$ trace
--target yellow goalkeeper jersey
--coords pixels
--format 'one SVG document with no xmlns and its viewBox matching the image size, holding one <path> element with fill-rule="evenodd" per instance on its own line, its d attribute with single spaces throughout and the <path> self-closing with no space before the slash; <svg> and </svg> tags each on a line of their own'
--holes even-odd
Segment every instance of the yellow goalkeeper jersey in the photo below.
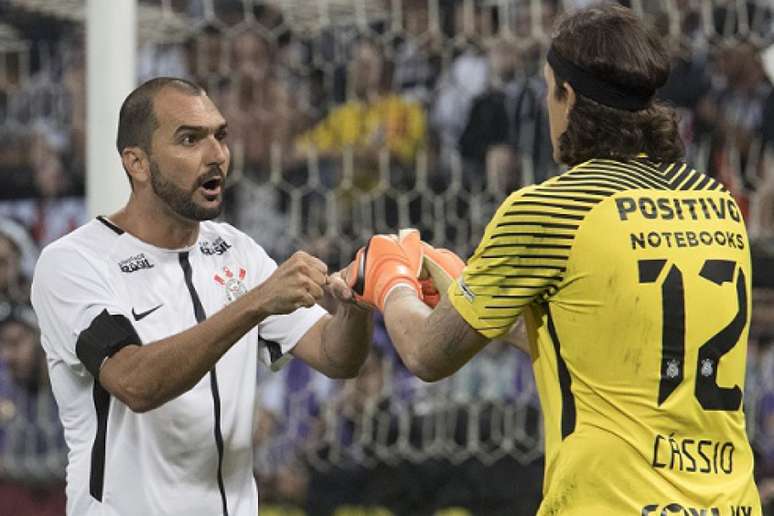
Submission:
<svg viewBox="0 0 774 516">
<path fill-rule="evenodd" d="M 750 310 L 751 263 L 747 233 L 737 204 L 721 184 L 681 163 L 659 164 L 641 158 L 624 161 L 597 159 L 580 164 L 562 175 L 512 193 L 498 209 L 461 278 L 449 288 L 451 302 L 464 319 L 487 338 L 503 336 L 522 313 L 527 324 L 535 376 L 544 414 L 546 463 L 543 501 L 538 515 L 588 516 L 627 515 L 761 515 L 761 505 L 753 477 L 753 457 L 745 429 L 743 394 Z"/>
</svg>

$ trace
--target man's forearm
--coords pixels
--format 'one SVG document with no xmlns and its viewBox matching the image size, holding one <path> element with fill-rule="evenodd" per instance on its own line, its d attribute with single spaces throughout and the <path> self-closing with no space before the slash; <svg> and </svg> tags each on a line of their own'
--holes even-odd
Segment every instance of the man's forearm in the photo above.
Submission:
<svg viewBox="0 0 774 516">
<path fill-rule="evenodd" d="M 321 371 L 330 377 L 345 378 L 356 376 L 369 353 L 373 330 L 373 317 L 371 311 L 359 307 L 354 304 L 343 303 L 332 317 L 327 322 L 323 331 L 320 349 L 322 364 L 327 364 L 326 370 Z"/>
<path fill-rule="evenodd" d="M 446 377 L 455 372 L 487 344 L 488 340 L 468 325 L 445 298 L 433 311 L 422 303 L 410 288 L 397 288 L 388 296 L 385 308 L 385 324 L 394 346 L 406 366 L 413 374 L 426 381 L 436 381 Z"/>
</svg>

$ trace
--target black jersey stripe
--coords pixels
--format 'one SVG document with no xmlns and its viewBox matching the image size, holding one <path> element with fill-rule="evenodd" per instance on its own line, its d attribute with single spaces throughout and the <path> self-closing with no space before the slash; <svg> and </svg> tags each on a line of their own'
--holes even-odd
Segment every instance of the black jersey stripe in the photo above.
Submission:
<svg viewBox="0 0 774 516">
<path fill-rule="evenodd" d="M 633 188 L 647 188 L 648 184 L 631 171 L 627 173 L 618 171 L 606 170 L 599 168 L 574 170 L 560 177 L 559 183 L 589 184 L 593 185 L 593 181 L 600 182 L 604 184 L 610 183 L 614 186 L 629 190 Z"/>
<path fill-rule="evenodd" d="M 491 330 L 496 330 L 504 328 L 508 328 L 512 326 L 512 323 L 508 323 L 503 325 L 487 325 L 480 328 L 478 329 L 482 331 Z"/>
<path fill-rule="evenodd" d="M 531 299 L 535 297 L 535 294 L 520 295 L 516 294 L 495 294 L 488 297 L 494 299 Z"/>
<path fill-rule="evenodd" d="M 78 336 L 75 353 L 94 379 L 92 394 L 97 423 L 96 431 L 91 450 L 89 482 L 89 493 L 96 500 L 102 503 L 105 481 L 105 474 L 107 431 L 110 407 L 110 393 L 98 382 L 100 367 L 105 360 L 126 346 L 135 344 L 140 345 L 142 341 L 129 320 L 121 315 L 110 315 L 106 308 L 93 320 L 89 327 Z"/>
<path fill-rule="evenodd" d="M 508 222 L 504 222 L 498 223 L 496 227 L 517 226 L 536 226 L 557 229 L 564 229 L 577 230 L 579 226 L 574 224 L 555 223 L 551 223 L 538 221 L 512 221 Z"/>
<path fill-rule="evenodd" d="M 680 190 L 691 190 L 694 185 L 702 178 L 702 174 L 699 173 L 694 170 L 692 175 L 680 186 Z"/>
<path fill-rule="evenodd" d="M 564 200 L 573 201 L 581 203 L 595 204 L 599 202 L 599 198 L 591 197 L 584 197 L 568 195 L 558 195 L 545 193 L 533 192 L 525 192 L 522 197 L 536 198 L 547 199 Z"/>
<path fill-rule="evenodd" d="M 562 213 L 551 212 L 537 211 L 531 211 L 511 210 L 502 215 L 507 217 L 510 216 L 533 216 L 551 218 L 555 218 L 573 220 L 579 220 L 579 221 L 584 219 L 584 215 L 577 215 Z"/>
<path fill-rule="evenodd" d="M 569 436 L 575 429 L 576 421 L 576 408 L 574 396 L 572 389 L 572 380 L 566 363 L 561 354 L 561 345 L 549 306 L 546 306 L 547 324 L 549 335 L 553 343 L 556 359 L 558 376 L 562 401 L 561 430 L 562 440 Z"/>
<path fill-rule="evenodd" d="M 548 269 L 557 270 L 560 272 L 564 272 L 566 268 L 553 265 L 549 265 L 545 266 L 539 265 L 514 265 L 509 267 L 512 269 Z M 499 278 L 520 278 L 525 277 L 521 274 L 502 274 L 495 272 L 482 272 L 475 273 L 476 276 L 496 276 Z M 552 275 L 546 277 L 550 278 L 556 277 Z M 508 267 L 508 265 L 503 265 L 504 267 Z"/>
<path fill-rule="evenodd" d="M 124 230 L 113 223 L 105 217 L 99 214 L 96 219 L 110 229 L 121 236 L 124 232 Z"/>
<path fill-rule="evenodd" d="M 683 164 L 679 162 L 674 163 L 664 163 L 657 169 L 660 170 L 667 181 L 671 181 L 675 174 L 677 174 Z"/>
<path fill-rule="evenodd" d="M 506 232 L 502 233 L 495 233 L 492 235 L 492 239 L 498 238 L 511 237 L 531 237 L 549 239 L 574 239 L 575 236 L 572 234 L 553 234 L 545 233 L 523 232 Z"/>
<path fill-rule="evenodd" d="M 486 246 L 486 249 L 504 248 L 515 247 L 531 249 L 571 249 L 571 245 L 564 244 L 522 243 L 515 242 L 516 243 L 490 244 Z"/>
<path fill-rule="evenodd" d="M 260 344 L 264 345 L 268 351 L 270 356 L 270 362 L 273 364 L 283 357 L 280 344 L 278 342 L 266 339 L 259 335 L 258 339 Z"/>
<path fill-rule="evenodd" d="M 545 283 L 547 279 L 552 282 L 559 279 L 551 276 L 520 276 L 510 280 L 518 280 L 520 283 L 510 283 L 502 281 L 495 285 L 475 282 L 475 275 L 471 280 L 466 282 L 466 286 L 470 288 L 487 289 L 492 289 L 493 292 L 496 291 L 521 289 L 530 291 L 528 296 L 518 295 L 514 294 L 513 297 L 535 297 L 535 289 L 542 290 L 549 287 Z M 500 294 L 488 294 L 492 298 L 502 297 Z M 481 295 L 487 295 L 481 289 L 475 292 Z M 533 280 L 532 284 L 522 283 L 526 280 Z"/>
<path fill-rule="evenodd" d="M 521 283 L 505 283 L 503 282 L 518 280 L 554 280 L 558 278 L 559 274 L 537 275 L 532 275 L 528 274 L 502 275 L 497 276 L 498 282 L 493 284 L 491 281 L 492 276 L 477 275 L 473 273 L 467 277 L 465 284 L 469 287 L 475 286 L 485 288 L 495 288 L 506 287 L 510 289 L 533 289 L 542 286 L 546 282 L 533 281 Z M 477 281 L 483 281 L 480 283 Z"/>
<path fill-rule="evenodd" d="M 213 400 L 214 416 L 214 434 L 215 442 L 218 453 L 217 481 L 221 497 L 223 516 L 229 516 L 223 474 L 224 443 L 221 426 L 221 403 L 217 378 L 216 367 L 213 367 L 210 371 L 210 383 Z M 189 258 L 188 251 L 179 253 L 179 262 L 183 271 L 184 279 L 192 301 L 194 312 L 194 316 L 199 324 L 206 319 L 206 314 L 192 280 L 192 269 Z"/>
<path fill-rule="evenodd" d="M 561 179 L 560 182 L 571 182 L 575 184 L 588 184 L 589 181 L 607 181 L 623 188 L 629 189 L 650 188 L 649 184 L 633 175 L 629 177 L 621 177 L 617 174 L 611 172 L 597 173 L 589 171 L 585 171 L 582 173 L 577 173 L 570 175 Z"/>
<path fill-rule="evenodd" d="M 548 275 L 530 274 L 520 274 L 514 275 L 510 274 L 508 275 L 500 275 L 501 278 L 506 280 L 511 279 L 538 279 L 553 280 L 559 277 L 555 274 Z"/>
<path fill-rule="evenodd" d="M 720 181 L 718 180 L 714 180 L 708 188 L 707 186 L 707 190 L 713 191 L 717 191 L 718 190 L 722 192 L 726 192 L 728 191 L 724 184 Z"/>
<path fill-rule="evenodd" d="M 540 206 L 545 207 L 562 209 L 580 211 L 588 211 L 592 209 L 592 206 L 579 206 L 568 204 L 562 204 L 556 203 L 526 200 L 518 200 L 511 204 L 512 208 L 523 206 Z"/>
<path fill-rule="evenodd" d="M 664 178 L 652 170 L 645 167 L 634 166 L 624 172 L 619 169 L 608 168 L 605 164 L 598 164 L 592 169 L 585 169 L 577 173 L 592 176 L 600 175 L 609 176 L 613 176 L 622 179 L 627 179 L 639 182 L 655 189 L 665 189 L 668 185 Z"/>
<path fill-rule="evenodd" d="M 104 484 L 105 458 L 107 427 L 110 403 L 110 394 L 95 377 L 92 392 L 92 396 L 97 418 L 97 429 L 91 452 L 90 481 L 89 487 L 91 496 L 98 501 L 102 503 Z"/>
<path fill-rule="evenodd" d="M 536 259 L 565 260 L 568 260 L 566 255 L 559 256 L 555 255 L 521 255 L 503 254 L 501 255 L 484 255 L 480 258 L 486 259 L 507 258 Z"/>
<path fill-rule="evenodd" d="M 681 164 L 680 168 L 675 167 L 676 171 L 670 180 L 670 188 L 674 190 L 690 175 L 691 169 L 685 164 Z"/>
<path fill-rule="evenodd" d="M 572 182 L 572 186 L 583 187 L 598 187 L 615 189 L 619 191 L 641 188 L 635 184 L 628 184 L 624 182 L 610 178 L 605 178 L 601 180 L 595 180 L 591 178 L 585 178 L 573 176 L 569 176 L 564 181 Z"/>
<path fill-rule="evenodd" d="M 662 189 L 668 188 L 668 182 L 665 178 L 662 171 L 658 167 L 657 165 L 647 161 L 631 160 L 626 163 L 630 168 L 632 173 L 637 173 L 641 177 L 646 177 L 657 184 L 661 185 Z"/>
<path fill-rule="evenodd" d="M 621 191 L 619 188 L 611 188 L 604 190 L 599 190 L 583 188 L 566 187 L 561 185 L 553 185 L 551 186 L 546 186 L 535 189 L 535 192 L 546 193 L 560 193 L 564 192 L 569 193 L 577 193 L 587 195 L 594 195 L 599 197 L 599 200 L 606 198 L 615 193 Z"/>
<path fill-rule="evenodd" d="M 702 174 L 702 179 L 695 185 L 693 189 L 696 190 L 704 190 L 709 184 L 712 180 L 712 178 L 706 174 Z"/>
</svg>

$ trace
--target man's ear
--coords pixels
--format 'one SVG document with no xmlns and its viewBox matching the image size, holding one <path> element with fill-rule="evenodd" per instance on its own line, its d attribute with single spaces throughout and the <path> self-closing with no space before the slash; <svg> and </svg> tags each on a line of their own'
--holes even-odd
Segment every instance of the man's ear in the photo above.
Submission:
<svg viewBox="0 0 774 516">
<path fill-rule="evenodd" d="M 573 108 L 576 101 L 576 94 L 574 90 L 568 81 L 564 81 L 563 85 L 566 95 L 565 94 L 566 102 L 566 115 L 569 115 L 570 110 Z"/>
<path fill-rule="evenodd" d="M 138 184 L 147 183 L 150 179 L 150 161 L 146 153 L 139 147 L 133 146 L 124 148 L 121 154 L 121 158 L 123 166 L 126 171 L 132 179 L 133 184 Z"/>
</svg>

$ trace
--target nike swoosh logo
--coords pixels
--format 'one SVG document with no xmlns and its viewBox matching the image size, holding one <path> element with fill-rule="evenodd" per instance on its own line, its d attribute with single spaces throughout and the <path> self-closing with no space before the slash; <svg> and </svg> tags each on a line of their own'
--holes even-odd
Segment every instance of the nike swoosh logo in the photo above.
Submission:
<svg viewBox="0 0 774 516">
<path fill-rule="evenodd" d="M 136 313 L 134 309 L 133 307 L 132 309 L 132 315 L 135 321 L 139 321 L 152 313 L 163 306 L 163 304 L 160 304 L 155 307 L 148 310 L 140 313 Z"/>
</svg>

